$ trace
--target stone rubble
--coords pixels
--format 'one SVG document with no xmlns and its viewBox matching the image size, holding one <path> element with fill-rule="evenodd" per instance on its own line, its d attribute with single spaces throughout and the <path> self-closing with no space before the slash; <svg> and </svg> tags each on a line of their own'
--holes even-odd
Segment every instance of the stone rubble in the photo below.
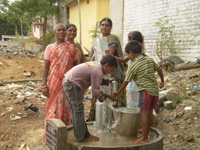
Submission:
<svg viewBox="0 0 200 150">
<path fill-rule="evenodd" d="M 29 56 L 33 56 L 37 57 L 38 55 L 38 53 L 21 47 L 5 47 L 1 46 L 0 49 L 0 54 L 5 55 L 16 55 Z"/>
<path fill-rule="evenodd" d="M 159 129 L 163 132 L 164 136 L 164 150 L 196 150 L 200 149 L 200 108 L 200 69 L 188 69 L 190 70 L 171 72 L 164 72 L 165 77 L 165 90 L 161 90 L 160 92 L 158 105 L 156 110 L 157 114 L 155 127 Z M 164 108 L 164 104 L 166 105 L 167 101 L 173 101 L 173 108 L 166 106 Z M 158 78 L 158 82 L 160 82 L 159 80 Z"/>
</svg>

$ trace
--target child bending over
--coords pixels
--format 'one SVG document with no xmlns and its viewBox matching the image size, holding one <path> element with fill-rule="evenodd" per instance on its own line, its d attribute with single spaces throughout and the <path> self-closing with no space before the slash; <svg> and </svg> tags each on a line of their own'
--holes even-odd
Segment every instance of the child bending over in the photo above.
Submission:
<svg viewBox="0 0 200 150">
<path fill-rule="evenodd" d="M 114 70 L 117 68 L 117 62 L 113 55 L 106 55 L 101 59 L 100 63 L 98 62 L 88 62 L 80 64 L 74 67 L 65 74 L 65 78 L 63 80 L 63 89 L 70 108 L 72 112 L 72 122 L 74 130 L 74 134 L 78 141 L 83 142 L 95 141 L 99 141 L 99 137 L 90 134 L 87 127 L 84 117 L 83 98 L 84 91 L 90 86 L 92 87 L 92 93 L 93 97 L 97 98 L 101 102 L 108 98 L 114 101 L 116 100 L 114 95 L 108 95 L 104 93 L 100 90 L 100 85 L 107 82 L 108 84 L 108 80 L 103 79 L 103 75 L 108 74 L 109 74 Z"/>
</svg>

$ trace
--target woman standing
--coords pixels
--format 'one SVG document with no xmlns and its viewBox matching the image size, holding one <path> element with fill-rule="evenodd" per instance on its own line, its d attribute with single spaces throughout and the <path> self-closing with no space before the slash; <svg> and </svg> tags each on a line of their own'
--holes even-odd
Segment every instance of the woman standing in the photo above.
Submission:
<svg viewBox="0 0 200 150">
<path fill-rule="evenodd" d="M 111 19 L 106 17 L 107 18 L 103 18 L 100 22 L 100 28 L 102 36 L 103 37 L 107 37 L 108 49 L 106 50 L 105 51 L 106 54 L 111 54 L 118 57 L 123 57 L 121 45 L 118 37 L 112 34 L 111 33 L 112 25 L 112 21 Z M 125 77 L 124 72 L 124 64 L 122 63 L 118 63 L 118 67 L 115 71 L 111 73 L 111 78 L 113 78 L 117 79 L 118 84 L 117 87 L 118 88 L 120 87 L 123 82 L 123 81 Z M 118 97 L 117 106 L 120 107 L 126 106 L 126 91 L 124 90 Z M 90 112 L 89 121 L 94 120 L 95 114 L 95 100 L 92 100 L 92 106 Z M 90 55 L 90 59 L 91 59 L 94 53 L 94 51 L 92 51 Z"/>
<path fill-rule="evenodd" d="M 42 80 L 42 91 L 43 95 L 47 97 L 46 109 L 45 120 L 45 124 L 44 129 L 46 126 L 46 120 L 49 119 L 53 118 L 57 118 L 63 121 L 66 125 L 70 125 L 71 123 L 71 113 L 69 108 L 68 107 L 67 102 L 64 96 L 62 88 L 62 81 L 64 77 L 64 74 L 69 70 L 75 65 L 77 64 L 77 60 L 78 54 L 76 50 L 72 44 L 68 42 L 65 42 L 66 31 L 65 26 L 66 25 L 61 24 L 57 24 L 55 27 L 55 33 L 54 33 L 56 40 L 56 42 L 47 46 L 45 50 L 44 59 L 44 66 Z M 45 135 L 44 133 L 43 142 L 45 142 Z"/>
<path fill-rule="evenodd" d="M 73 24 L 69 24 L 67 25 L 66 26 L 66 41 L 69 42 L 74 45 L 79 54 L 77 55 L 79 55 L 78 58 L 78 64 L 86 62 L 86 58 L 83 52 L 80 44 L 79 43 L 75 43 L 74 40 L 76 38 L 77 34 L 77 27 Z"/>
</svg>

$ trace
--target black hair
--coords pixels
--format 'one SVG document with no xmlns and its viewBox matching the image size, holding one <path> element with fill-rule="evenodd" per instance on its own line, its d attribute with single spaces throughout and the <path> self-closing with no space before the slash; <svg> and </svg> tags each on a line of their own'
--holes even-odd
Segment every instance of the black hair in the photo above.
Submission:
<svg viewBox="0 0 200 150">
<path fill-rule="evenodd" d="M 112 28 L 112 20 L 110 18 L 106 17 L 104 18 L 100 21 L 100 25 L 101 25 L 103 21 L 108 21 L 108 22 Z"/>
<path fill-rule="evenodd" d="M 103 56 L 100 62 L 102 66 L 103 65 L 105 64 L 108 63 L 110 67 L 117 67 L 118 66 L 116 58 L 112 55 L 108 54 L 104 56 Z"/>
<path fill-rule="evenodd" d="M 142 45 L 143 39 L 141 32 L 137 31 L 133 31 L 129 33 L 128 36 L 128 38 L 131 42 L 131 40 L 135 40 L 141 43 Z"/>
<path fill-rule="evenodd" d="M 133 40 L 131 41 L 126 44 L 125 51 L 127 53 L 132 52 L 136 54 L 142 53 L 142 50 L 141 43 L 137 42 L 139 41 Z"/>
<path fill-rule="evenodd" d="M 67 30 L 72 26 L 73 26 L 77 29 L 76 25 L 74 24 L 67 24 L 66 26 L 66 30 Z"/>
</svg>

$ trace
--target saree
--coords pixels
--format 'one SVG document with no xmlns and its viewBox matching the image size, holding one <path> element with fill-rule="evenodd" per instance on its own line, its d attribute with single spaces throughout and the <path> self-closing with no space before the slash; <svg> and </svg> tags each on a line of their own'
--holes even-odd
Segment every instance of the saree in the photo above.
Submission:
<svg viewBox="0 0 200 150">
<path fill-rule="evenodd" d="M 111 35 L 107 36 L 108 47 L 113 47 L 115 50 L 114 56 L 120 57 L 124 57 L 123 56 L 121 45 L 119 39 L 116 35 L 110 34 Z M 111 78 L 115 78 L 116 79 L 118 84 L 117 85 L 117 89 L 119 89 L 125 78 L 124 69 L 124 64 L 118 62 L 118 66 L 116 70 L 113 71 L 110 75 Z M 125 89 L 118 95 L 117 104 L 116 102 L 116 107 L 125 107 L 126 105 L 126 89 Z M 96 105 L 95 107 L 96 99 L 97 98 L 92 98 L 91 103 L 91 107 L 89 117 L 87 120 L 88 121 L 94 121 L 95 119 L 95 113 Z"/>
<path fill-rule="evenodd" d="M 116 49 L 114 55 L 115 56 L 124 58 L 123 57 L 123 55 L 121 45 L 118 37 L 114 35 L 110 34 L 112 35 L 107 36 L 108 43 L 108 47 L 112 47 L 113 44 Z M 118 84 L 117 85 L 117 89 L 119 89 L 125 78 L 124 69 L 124 64 L 118 62 L 118 66 L 116 70 L 114 70 L 111 74 L 111 78 L 115 78 L 116 79 Z M 118 95 L 117 106 L 118 107 L 125 107 L 126 105 L 126 90 L 124 90 Z"/>
<path fill-rule="evenodd" d="M 79 43 L 75 43 L 74 45 L 78 53 L 78 64 L 86 62 L 86 58 L 84 54 L 80 44 Z"/>
<path fill-rule="evenodd" d="M 69 107 L 68 106 L 67 101 L 64 95 L 62 87 L 62 81 L 64 78 L 64 74 L 72 68 L 74 60 L 77 59 L 77 52 L 72 44 L 68 43 L 61 43 L 63 44 L 56 45 L 54 49 L 52 51 L 50 57 L 50 67 L 48 75 L 48 84 L 47 84 L 49 88 L 49 98 L 47 98 L 46 110 L 45 117 L 45 123 L 44 128 L 46 128 L 46 120 L 49 119 L 56 118 L 62 120 L 66 125 L 70 125 L 71 123 L 71 111 Z M 43 143 L 45 140 L 45 133 L 43 137 Z"/>
</svg>

